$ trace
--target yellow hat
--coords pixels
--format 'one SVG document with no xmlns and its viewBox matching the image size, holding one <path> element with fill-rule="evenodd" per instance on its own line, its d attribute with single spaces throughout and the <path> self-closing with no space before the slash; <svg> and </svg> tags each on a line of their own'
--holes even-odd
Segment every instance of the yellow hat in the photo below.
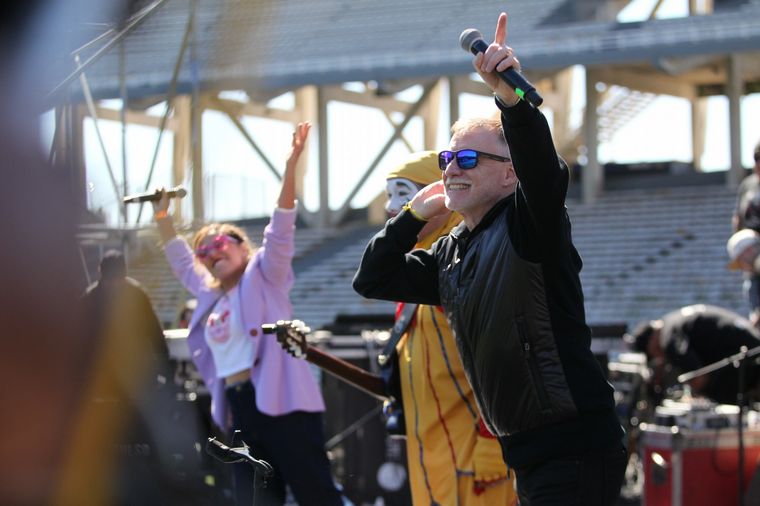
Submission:
<svg viewBox="0 0 760 506">
<path fill-rule="evenodd" d="M 405 162 L 396 167 L 388 173 L 386 179 L 399 178 L 404 178 L 414 182 L 425 186 L 442 179 L 442 174 L 438 164 L 438 154 L 434 151 L 421 151 L 409 155 Z"/>
<path fill-rule="evenodd" d="M 442 172 L 438 166 L 438 153 L 434 151 L 423 151 L 412 153 L 405 161 L 394 169 L 387 175 L 387 179 L 398 178 L 403 178 L 426 186 L 442 179 Z M 430 247 L 434 241 L 440 237 L 448 234 L 451 229 L 461 222 L 462 216 L 455 212 L 451 212 L 447 220 L 435 230 L 431 231 L 424 237 L 420 237 L 415 247 L 426 249 Z"/>
</svg>

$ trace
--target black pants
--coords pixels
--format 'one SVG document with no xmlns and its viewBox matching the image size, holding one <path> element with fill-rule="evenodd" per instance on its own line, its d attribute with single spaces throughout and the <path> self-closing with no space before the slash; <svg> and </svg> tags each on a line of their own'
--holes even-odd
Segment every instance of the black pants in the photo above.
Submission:
<svg viewBox="0 0 760 506">
<path fill-rule="evenodd" d="M 253 457 L 267 461 L 274 467 L 275 474 L 263 489 L 257 485 L 255 506 L 283 505 L 285 498 L 285 484 L 289 485 L 299 506 L 320 505 L 341 505 L 342 501 L 331 476 L 329 463 L 324 448 L 324 439 L 321 413 L 295 412 L 280 416 L 270 416 L 260 412 L 255 404 L 255 392 L 252 382 L 247 382 L 226 388 L 226 393 L 233 419 L 233 430 L 241 430 L 240 438 L 249 445 Z M 253 506 L 254 472 L 250 464 L 234 464 L 235 498 L 237 506 Z"/>
<path fill-rule="evenodd" d="M 618 499 L 628 459 L 627 451 L 621 446 L 613 450 L 592 452 L 578 456 L 558 458 L 524 468 L 515 469 L 518 495 L 521 506 L 610 506 L 615 504 Z"/>
</svg>

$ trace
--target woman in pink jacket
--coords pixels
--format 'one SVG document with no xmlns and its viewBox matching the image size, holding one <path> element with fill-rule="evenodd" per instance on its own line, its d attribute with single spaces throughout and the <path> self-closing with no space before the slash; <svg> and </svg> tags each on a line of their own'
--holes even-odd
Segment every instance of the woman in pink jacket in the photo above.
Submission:
<svg viewBox="0 0 760 506">
<path fill-rule="evenodd" d="M 168 212 L 169 200 L 165 194 L 155 206 L 155 216 L 164 245 L 165 254 L 175 275 L 198 301 L 189 328 L 188 342 L 193 360 L 211 394 L 213 419 L 220 428 L 227 431 L 240 430 L 242 439 L 250 446 L 252 455 L 273 464 L 276 472 L 267 487 L 257 491 L 257 504 L 284 504 L 286 483 L 300 505 L 337 505 L 342 503 L 331 477 L 329 463 L 325 452 L 321 412 L 325 409 L 320 389 L 307 363 L 293 358 L 284 351 L 273 336 L 261 334 L 261 324 L 291 318 L 292 310 L 289 295 L 294 279 L 291 263 L 294 252 L 294 236 L 296 215 L 295 186 L 295 170 L 311 125 L 302 122 L 293 134 L 292 149 L 287 161 L 277 207 L 264 233 L 263 245 L 257 248 L 248 239 L 242 229 L 230 224 L 209 224 L 195 233 L 192 250 L 185 240 L 177 235 Z M 235 499 L 238 506 L 250 506 L 253 502 L 253 469 L 247 464 L 235 464 Z"/>
</svg>

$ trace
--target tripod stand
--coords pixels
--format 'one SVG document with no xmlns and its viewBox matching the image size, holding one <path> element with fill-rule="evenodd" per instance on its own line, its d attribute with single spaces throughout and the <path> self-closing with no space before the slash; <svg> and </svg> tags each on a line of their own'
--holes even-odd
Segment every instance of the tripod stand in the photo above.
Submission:
<svg viewBox="0 0 760 506">
<path fill-rule="evenodd" d="M 207 453 L 223 463 L 230 464 L 246 462 L 254 468 L 254 506 L 257 502 L 257 495 L 260 488 L 266 486 L 266 480 L 272 476 L 274 471 L 271 465 L 265 461 L 254 458 L 251 454 L 249 448 L 245 443 L 240 447 L 235 447 L 231 448 L 225 445 L 214 437 L 209 437 L 205 448 Z"/>
</svg>

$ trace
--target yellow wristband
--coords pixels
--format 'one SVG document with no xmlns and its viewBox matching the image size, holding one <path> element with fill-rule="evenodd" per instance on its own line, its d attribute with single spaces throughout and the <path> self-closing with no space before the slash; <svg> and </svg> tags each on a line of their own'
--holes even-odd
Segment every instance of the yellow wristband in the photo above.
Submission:
<svg viewBox="0 0 760 506">
<path fill-rule="evenodd" d="M 424 218 L 417 212 L 412 208 L 409 202 L 407 202 L 402 208 L 402 210 L 405 210 L 410 212 L 415 219 L 422 222 L 427 222 L 428 220 Z"/>
<path fill-rule="evenodd" d="M 165 210 L 162 210 L 155 212 L 154 217 L 157 220 L 163 219 L 168 217 L 168 212 Z"/>
</svg>

